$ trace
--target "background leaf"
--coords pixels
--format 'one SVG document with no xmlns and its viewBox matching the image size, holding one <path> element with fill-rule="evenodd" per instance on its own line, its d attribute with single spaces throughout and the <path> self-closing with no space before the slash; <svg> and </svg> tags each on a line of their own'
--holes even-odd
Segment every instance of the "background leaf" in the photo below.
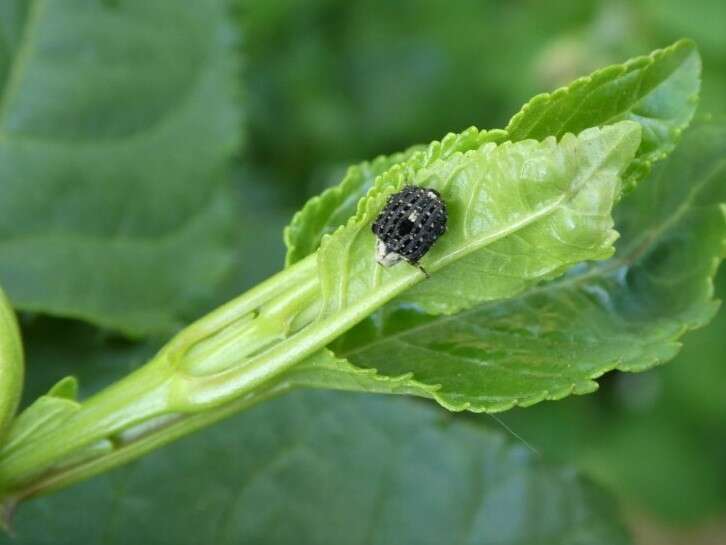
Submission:
<svg viewBox="0 0 726 545">
<path fill-rule="evenodd" d="M 6 4 L 0 44 L 0 275 L 16 308 L 81 319 L 132 335 L 167 332 L 210 298 L 211 290 L 231 266 L 232 197 L 226 185 L 225 165 L 239 144 L 240 107 L 236 97 L 234 37 L 226 23 L 224 1 L 182 1 L 70 2 L 27 2 Z"/>
<path fill-rule="evenodd" d="M 379 315 L 355 328 L 335 344 L 334 352 L 359 367 L 377 369 L 379 376 L 400 376 L 411 372 L 416 382 L 439 387 L 434 398 L 453 410 L 498 411 L 547 399 L 559 399 L 573 393 L 589 393 L 598 387 L 593 380 L 609 370 L 641 371 L 673 358 L 680 346 L 678 339 L 689 329 L 706 324 L 719 307 L 713 299 L 712 278 L 724 252 L 725 222 L 723 212 L 726 139 L 723 126 L 713 125 L 694 130 L 680 152 L 657 170 L 652 178 L 619 205 L 617 223 L 624 232 L 612 260 L 583 266 L 562 278 L 510 300 L 484 304 L 453 316 L 431 317 L 407 305 L 389 305 Z"/>
<path fill-rule="evenodd" d="M 512 444 L 502 433 L 486 431 L 455 421 L 434 409 L 400 399 L 309 392 L 292 394 L 261 406 L 122 469 L 53 496 L 32 501 L 20 508 L 16 520 L 17 540 L 6 542 L 21 545 L 96 543 L 221 543 L 230 541 L 269 544 L 439 543 L 597 545 L 628 543 L 611 502 L 596 488 L 569 469 L 545 464 L 520 444 Z"/>
<path fill-rule="evenodd" d="M 405 151 L 388 156 L 381 156 L 370 162 L 364 162 L 350 167 L 339 184 L 329 188 L 319 195 L 306 202 L 304 207 L 294 215 L 284 232 L 284 239 L 287 247 L 286 266 L 291 265 L 314 252 L 319 246 L 323 236 L 331 233 L 348 219 L 355 211 L 358 202 L 365 195 L 372 185 L 376 177 L 384 173 L 394 165 L 410 159 L 413 154 L 421 149 L 417 146 Z M 468 132 L 480 133 L 475 128 Z"/>
</svg>

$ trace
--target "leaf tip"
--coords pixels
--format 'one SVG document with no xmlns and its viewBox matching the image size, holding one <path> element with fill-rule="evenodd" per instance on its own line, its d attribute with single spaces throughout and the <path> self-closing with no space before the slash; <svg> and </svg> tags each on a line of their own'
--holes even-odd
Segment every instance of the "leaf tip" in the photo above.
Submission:
<svg viewBox="0 0 726 545">
<path fill-rule="evenodd" d="M 52 386 L 47 395 L 54 397 L 73 401 L 77 400 L 78 392 L 78 380 L 73 376 L 66 376 Z"/>
</svg>

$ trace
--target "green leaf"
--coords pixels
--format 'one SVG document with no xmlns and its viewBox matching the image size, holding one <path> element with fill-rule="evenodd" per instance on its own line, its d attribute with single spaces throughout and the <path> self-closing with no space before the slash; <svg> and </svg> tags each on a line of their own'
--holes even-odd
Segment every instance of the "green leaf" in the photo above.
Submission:
<svg viewBox="0 0 726 545">
<path fill-rule="evenodd" d="M 7 428 L 13 418 L 21 396 L 24 370 L 23 347 L 17 322 L 13 310 L 2 289 L 0 287 L 0 445 L 4 445 L 4 439 Z"/>
<path fill-rule="evenodd" d="M 70 0 L 62 3 L 37 1 L 20 4 L 3 21 L 0 60 L 0 277 L 17 309 L 78 318 L 132 335 L 166 332 L 177 325 L 210 296 L 211 288 L 222 279 L 232 262 L 230 234 L 234 217 L 225 173 L 227 161 L 238 146 L 239 118 L 233 33 L 228 29 L 225 2 L 215 0 L 92 2 Z"/>
<path fill-rule="evenodd" d="M 375 239 L 369 228 L 389 195 L 408 183 L 439 190 L 450 213 L 447 232 L 420 262 L 434 276 L 402 295 L 402 301 L 414 303 L 431 313 L 451 313 L 485 300 L 509 297 L 542 280 L 562 274 L 567 267 L 586 259 L 601 259 L 610 256 L 616 234 L 612 229 L 611 208 L 619 193 L 619 175 L 632 159 L 639 142 L 640 127 L 636 123 L 624 122 L 610 127 L 588 130 L 577 136 L 565 135 L 559 143 L 552 137 L 542 142 L 528 141 L 496 145 L 490 142 L 474 150 L 439 159 L 433 154 L 423 163 L 408 162 L 398 165 L 378 179 L 369 196 L 359 204 L 359 213 L 335 234 L 324 239 L 317 255 L 324 316 L 330 316 L 358 302 L 370 299 L 386 285 L 409 287 L 424 276 L 414 268 L 403 264 L 385 270 L 374 261 Z"/>
<path fill-rule="evenodd" d="M 349 333 L 334 346 L 335 353 L 359 367 L 377 369 L 378 376 L 396 377 L 409 374 L 419 383 L 438 388 L 433 397 L 452 410 L 501 411 L 516 405 L 527 406 L 545 399 L 559 399 L 573 393 L 590 393 L 598 387 L 594 379 L 611 370 L 642 371 L 672 358 L 680 347 L 678 340 L 687 330 L 706 324 L 719 307 L 713 298 L 712 278 L 724 252 L 726 229 L 723 203 L 726 199 L 726 127 L 708 124 L 690 132 L 678 153 L 655 171 L 652 177 L 619 205 L 617 224 L 622 233 L 615 256 L 608 261 L 582 266 L 563 277 L 512 299 L 480 305 L 452 316 L 428 316 L 410 305 L 393 304 Z"/>
<path fill-rule="evenodd" d="M 375 369 L 366 369 L 354 366 L 346 360 L 335 356 L 330 350 L 324 349 L 296 365 L 285 374 L 285 379 L 289 384 L 325 389 L 332 389 L 393 394 L 405 394 L 432 397 L 437 388 L 414 381 L 412 372 L 395 377 L 379 375 Z"/>
<path fill-rule="evenodd" d="M 542 139 L 548 136 L 560 136 L 568 132 L 577 133 L 589 127 L 609 124 L 625 119 L 636 121 L 643 127 L 642 141 L 636 160 L 630 167 L 626 178 L 631 186 L 648 173 L 652 163 L 667 156 L 674 148 L 682 131 L 688 126 L 695 111 L 700 87 L 701 61 L 694 43 L 688 40 L 682 40 L 667 48 L 658 50 L 647 56 L 639 57 L 620 65 L 613 65 L 595 72 L 551 93 L 541 94 L 530 100 L 511 120 L 506 129 L 512 141 L 528 138 Z"/>
<path fill-rule="evenodd" d="M 36 491 L 64 485 L 94 473 L 97 468 L 127 460 L 155 446 L 146 424 L 156 426 L 167 439 L 192 430 L 207 417 L 213 418 L 236 400 L 254 400 L 277 384 L 286 388 L 284 373 L 316 352 L 321 352 L 341 334 L 421 279 L 421 272 L 406 265 L 385 272 L 375 263 L 370 225 L 386 197 L 409 179 L 439 189 L 452 208 L 449 237 L 435 248 L 430 270 L 461 274 L 455 267 L 491 245 L 498 256 L 511 251 L 514 258 L 499 272 L 523 278 L 523 283 L 508 287 L 514 293 L 530 284 L 561 272 L 575 260 L 608 256 L 615 237 L 609 211 L 619 191 L 619 174 L 631 160 L 639 142 L 640 126 L 631 121 L 600 129 L 591 129 L 556 141 L 484 144 L 480 148 L 443 157 L 439 144 L 383 175 L 359 207 L 360 212 L 347 226 L 325 239 L 319 253 L 285 270 L 183 330 L 142 369 L 90 399 L 71 418 L 64 414 L 40 431 L 24 435 L 0 452 L 0 486 L 8 497 L 24 498 Z M 503 297 L 501 284 L 494 293 L 475 281 L 467 285 L 465 277 L 459 286 L 459 300 L 450 300 L 446 311 L 493 297 Z M 374 373 L 359 373 L 361 381 L 374 380 L 381 391 L 432 392 L 431 384 L 412 384 L 409 377 L 376 377 Z M 550 255 L 534 268 L 520 262 L 518 252 L 504 245 L 509 238 L 550 249 Z M 113 456 L 76 463 L 77 456 L 87 456 L 86 446 L 105 446 L 110 440 L 114 445 Z M 314 369 L 321 376 L 338 378 L 330 365 Z M 425 300 L 426 294 L 419 298 L 429 305 L 444 305 L 444 298 Z M 183 415 L 171 423 L 162 420 L 169 414 Z M 487 196 L 502 205 L 487 208 Z M 52 411 L 40 405 L 41 417 Z"/>
<path fill-rule="evenodd" d="M 400 399 L 301 391 L 266 404 L 117 471 L 55 495 L 30 501 L 19 509 L 15 521 L 16 543 L 23 545 L 97 543 L 254 543 L 263 545 L 357 543 L 383 544 L 402 543 L 430 544 L 457 543 L 539 545 L 612 545 L 629 543 L 610 498 L 569 468 L 550 465 L 500 432 L 487 431 L 454 420 L 432 408 Z"/>
<path fill-rule="evenodd" d="M 669 367 L 665 378 L 667 395 L 673 399 L 673 403 L 690 407 L 690 414 L 684 415 L 687 421 L 684 426 L 690 428 L 698 424 L 707 430 L 703 437 L 709 442 L 714 430 L 726 435 L 726 397 L 721 395 L 721 386 L 726 383 L 726 367 L 723 363 L 723 356 L 726 352 L 726 338 L 723 334 L 726 329 L 726 313 L 723 309 L 723 302 L 726 297 L 726 267 L 720 267 L 716 282 L 716 295 L 721 302 L 721 306 L 716 318 L 704 329 L 688 335 L 683 351 L 679 355 L 677 364 Z M 726 483 L 726 467 L 722 467 L 722 472 Z M 726 448 L 726 440 L 720 444 Z"/>
<path fill-rule="evenodd" d="M 444 159 L 456 154 L 479 148 L 483 143 L 502 141 L 506 135 L 503 131 L 481 131 L 472 127 L 458 134 L 450 133 L 439 142 L 434 142 L 430 147 L 415 146 L 405 151 L 388 156 L 381 156 L 370 162 L 364 162 L 349 168 L 341 182 L 309 200 L 301 210 L 295 214 L 284 233 L 284 237 L 288 250 L 286 258 L 286 265 L 291 265 L 316 251 L 324 235 L 331 233 L 346 222 L 355 212 L 358 203 L 370 189 L 377 177 L 383 174 L 396 165 L 408 162 L 430 162 L 436 158 Z"/>
<path fill-rule="evenodd" d="M 646 175 L 651 164 L 671 152 L 681 132 L 688 124 L 695 110 L 700 83 L 700 57 L 693 43 L 684 39 L 670 47 L 619 65 L 614 65 L 598 71 L 550 94 L 537 95 L 511 119 L 505 131 L 489 131 L 487 141 L 502 142 L 506 140 L 519 141 L 532 138 L 542 140 L 549 136 L 560 138 L 568 132 L 577 134 L 589 127 L 602 126 L 627 118 L 636 121 L 644 127 L 643 137 L 636 161 L 631 165 L 627 178 L 631 185 Z M 313 253 L 319 246 L 323 236 L 332 232 L 354 214 L 358 200 L 364 196 L 376 178 L 395 165 L 409 160 L 421 147 L 414 147 L 404 152 L 362 163 L 350 168 L 340 183 L 308 201 L 300 212 L 296 214 L 285 232 L 285 241 L 288 248 L 287 261 L 288 266 Z M 472 150 L 474 128 L 458 136 L 450 135 L 444 139 L 444 146 L 452 152 Z"/>
</svg>

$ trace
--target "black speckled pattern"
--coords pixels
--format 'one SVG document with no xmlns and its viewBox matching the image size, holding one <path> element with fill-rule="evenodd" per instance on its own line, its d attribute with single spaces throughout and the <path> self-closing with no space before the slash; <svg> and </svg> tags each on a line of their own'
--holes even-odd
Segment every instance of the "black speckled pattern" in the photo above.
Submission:
<svg viewBox="0 0 726 545">
<path fill-rule="evenodd" d="M 386 246 L 387 252 L 396 252 L 410 263 L 415 264 L 426 254 L 436 241 L 446 230 L 448 216 L 446 205 L 435 190 L 414 186 L 405 186 L 401 191 L 391 196 L 386 205 L 372 226 L 372 231 Z M 414 210 L 417 214 L 416 220 L 412 222 L 409 217 Z"/>
</svg>

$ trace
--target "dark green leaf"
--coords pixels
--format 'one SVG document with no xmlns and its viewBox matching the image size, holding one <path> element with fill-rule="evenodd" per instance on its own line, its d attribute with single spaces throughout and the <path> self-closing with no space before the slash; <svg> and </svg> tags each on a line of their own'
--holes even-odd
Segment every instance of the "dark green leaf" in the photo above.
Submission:
<svg viewBox="0 0 726 545">
<path fill-rule="evenodd" d="M 307 392 L 276 400 L 127 467 L 50 497 L 38 499 L 20 506 L 16 519 L 17 545 L 98 543 L 193 544 L 203 543 L 308 544 L 428 544 L 453 543 L 511 545 L 614 545 L 628 542 L 610 501 L 597 488 L 581 480 L 571 469 L 547 465 L 520 444 L 513 444 L 500 432 L 490 432 L 457 422 L 433 409 L 406 400 Z"/>
<path fill-rule="evenodd" d="M 459 134 L 448 134 L 440 143 L 434 142 L 431 148 L 416 146 L 406 151 L 388 156 L 381 156 L 370 162 L 366 162 L 350 167 L 341 182 L 309 200 L 305 205 L 293 218 L 285 230 L 284 237 L 288 250 L 285 264 L 291 265 L 317 250 L 324 235 L 329 234 L 342 225 L 354 214 L 359 202 L 373 185 L 375 179 L 396 165 L 410 161 L 431 160 L 424 157 L 445 158 L 477 148 L 486 142 L 497 142 L 503 140 L 506 134 L 501 131 L 480 131 L 472 127 Z"/>
<path fill-rule="evenodd" d="M 234 35 L 227 26 L 224 1 L 96 1 L 71 0 L 64 2 L 22 2 L 5 6 L 0 47 L 0 276 L 16 308 L 80 319 L 135 335 L 168 331 L 206 299 L 230 266 L 231 256 L 228 237 L 233 217 L 230 195 L 226 186 L 225 164 L 238 145 L 239 108 L 236 95 Z"/>
<path fill-rule="evenodd" d="M 12 452 L 17 446 L 30 437 L 42 437 L 46 432 L 54 430 L 64 421 L 73 416 L 80 409 L 80 404 L 76 399 L 78 387 L 77 381 L 72 377 L 66 377 L 54 385 L 48 393 L 38 398 L 14 420 L 3 448 L 3 453 Z"/>
</svg>

